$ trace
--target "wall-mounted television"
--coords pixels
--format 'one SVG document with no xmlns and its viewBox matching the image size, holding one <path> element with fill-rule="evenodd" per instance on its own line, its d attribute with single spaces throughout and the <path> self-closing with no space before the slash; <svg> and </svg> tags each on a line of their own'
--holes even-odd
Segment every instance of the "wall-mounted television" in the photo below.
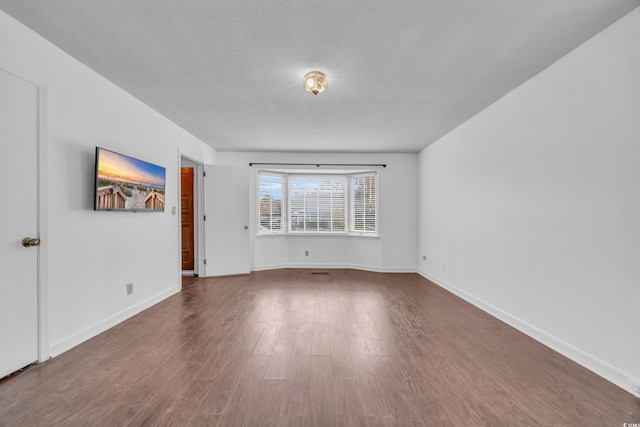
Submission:
<svg viewBox="0 0 640 427">
<path fill-rule="evenodd" d="M 111 211 L 140 211 L 163 212 L 165 208 L 165 182 L 166 168 L 96 146 L 94 210 L 100 211 L 104 210 Z"/>
</svg>

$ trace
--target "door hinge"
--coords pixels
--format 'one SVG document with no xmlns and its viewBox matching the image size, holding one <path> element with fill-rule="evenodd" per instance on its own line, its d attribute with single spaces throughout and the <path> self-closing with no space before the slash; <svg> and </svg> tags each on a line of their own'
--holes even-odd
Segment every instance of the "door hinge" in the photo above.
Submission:
<svg viewBox="0 0 640 427">
<path fill-rule="evenodd" d="M 207 263 L 207 261 L 205 258 L 204 260 L 204 265 L 208 264 Z"/>
<path fill-rule="evenodd" d="M 203 171 L 203 177 L 206 177 L 206 171 Z"/>
<path fill-rule="evenodd" d="M 203 220 L 206 221 L 206 215 L 204 215 Z"/>
</svg>

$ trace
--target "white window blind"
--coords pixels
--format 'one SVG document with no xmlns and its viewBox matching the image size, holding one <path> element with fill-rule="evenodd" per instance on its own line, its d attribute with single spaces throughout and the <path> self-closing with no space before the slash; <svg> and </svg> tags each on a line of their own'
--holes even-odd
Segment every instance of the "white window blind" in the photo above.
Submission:
<svg viewBox="0 0 640 427">
<path fill-rule="evenodd" d="M 365 233 L 377 233 L 377 182 L 375 173 L 368 173 L 364 174 L 359 174 L 351 175 L 351 190 L 350 229 L 352 232 Z"/>
<path fill-rule="evenodd" d="M 283 204 L 284 174 L 259 172 L 259 231 L 262 233 L 275 233 L 284 231 Z"/>
<path fill-rule="evenodd" d="M 323 176 L 289 175 L 289 231 L 293 233 L 300 232 L 346 232 L 346 176 L 329 175 Z"/>
</svg>

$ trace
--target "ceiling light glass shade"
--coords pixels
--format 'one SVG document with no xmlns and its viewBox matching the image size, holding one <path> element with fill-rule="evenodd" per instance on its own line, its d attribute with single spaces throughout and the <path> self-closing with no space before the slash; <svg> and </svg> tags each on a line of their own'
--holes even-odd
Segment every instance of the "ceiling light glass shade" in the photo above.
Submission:
<svg viewBox="0 0 640 427">
<path fill-rule="evenodd" d="M 311 71 L 305 75 L 302 84 L 303 88 L 309 92 L 316 95 L 324 91 L 328 88 L 328 81 L 326 77 L 322 72 L 316 71 Z"/>
</svg>

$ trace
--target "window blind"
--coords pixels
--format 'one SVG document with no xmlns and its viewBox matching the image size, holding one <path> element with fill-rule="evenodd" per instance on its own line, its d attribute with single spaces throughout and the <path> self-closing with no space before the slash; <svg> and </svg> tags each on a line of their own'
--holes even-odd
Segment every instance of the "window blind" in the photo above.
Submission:
<svg viewBox="0 0 640 427">
<path fill-rule="evenodd" d="M 374 173 L 351 175 L 351 210 L 350 227 L 352 232 L 373 233 L 377 232 L 377 199 L 376 176 Z"/>
<path fill-rule="evenodd" d="M 279 232 L 283 231 L 283 226 L 284 222 L 283 215 L 283 203 L 284 175 L 275 173 L 267 173 L 261 172 L 259 175 L 259 228 L 260 232 Z"/>
<path fill-rule="evenodd" d="M 346 232 L 346 177 L 330 175 L 323 176 L 289 175 L 289 231 L 293 233 L 298 232 Z"/>
</svg>

